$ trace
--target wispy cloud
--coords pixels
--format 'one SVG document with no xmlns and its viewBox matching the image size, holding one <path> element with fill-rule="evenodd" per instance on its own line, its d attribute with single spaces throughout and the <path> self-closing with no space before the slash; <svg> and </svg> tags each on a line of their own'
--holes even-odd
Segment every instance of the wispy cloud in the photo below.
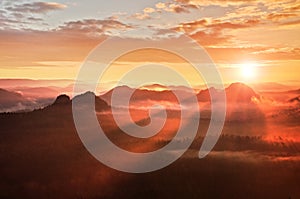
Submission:
<svg viewBox="0 0 300 199">
<path fill-rule="evenodd" d="M 33 2 L 33 3 L 15 4 L 13 6 L 5 8 L 8 9 L 6 10 L 12 11 L 24 13 L 45 13 L 56 10 L 60 10 L 65 8 L 68 7 L 64 4 L 62 4 L 54 2 Z"/>
<path fill-rule="evenodd" d="M 293 13 L 271 13 L 267 15 L 267 18 L 271 20 L 275 20 L 284 19 L 297 16 L 297 14 Z"/>
<path fill-rule="evenodd" d="M 68 32 L 74 34 L 78 34 L 78 33 L 87 35 L 92 36 L 97 36 L 105 34 L 109 34 L 114 30 L 122 31 L 127 30 L 133 28 L 131 25 L 125 24 L 121 22 L 114 19 L 106 19 L 102 20 L 96 19 L 85 19 L 83 20 L 73 21 L 67 22 L 63 25 L 58 27 L 55 31 L 64 32 Z"/>
<path fill-rule="evenodd" d="M 156 3 L 153 7 L 148 7 L 144 8 L 142 13 L 136 13 L 131 17 L 142 20 L 147 19 L 152 19 L 151 14 L 163 13 L 167 12 L 165 13 L 190 13 L 190 10 L 197 9 L 198 9 L 198 6 L 196 5 L 190 4 L 186 4 L 186 2 L 175 1 L 165 2 L 167 3 L 160 2 Z"/>
<path fill-rule="evenodd" d="M 206 19 L 201 19 L 199 20 L 193 21 L 179 24 L 177 27 L 173 28 L 173 30 L 183 32 L 195 39 L 202 45 L 207 46 L 221 44 L 223 44 L 231 38 L 234 36 L 230 35 L 227 35 L 223 33 L 224 30 L 231 29 L 242 29 L 252 27 L 257 25 L 261 22 L 258 20 L 246 20 L 239 22 L 235 22 L 235 23 L 227 21 L 216 20 Z"/>
<path fill-rule="evenodd" d="M 66 9 L 67 5 L 59 3 L 53 2 L 33 2 L 29 3 L 13 2 L 4 1 L 2 10 L 0 12 L 0 29 L 31 29 L 34 27 L 41 30 L 48 26 L 47 20 L 44 16 L 50 12 Z"/>
</svg>

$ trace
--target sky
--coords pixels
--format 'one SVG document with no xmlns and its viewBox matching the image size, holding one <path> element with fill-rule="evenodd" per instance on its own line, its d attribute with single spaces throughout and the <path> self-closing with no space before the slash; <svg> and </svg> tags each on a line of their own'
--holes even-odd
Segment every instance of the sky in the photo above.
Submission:
<svg viewBox="0 0 300 199">
<path fill-rule="evenodd" d="M 23 0 L 16 1 L 2 0 L 0 8 L 0 79 L 40 79 L 55 80 L 64 79 L 73 80 L 77 77 L 80 67 L 92 50 L 104 41 L 113 37 L 122 38 L 122 42 L 113 44 L 109 50 L 117 49 L 129 42 L 136 42 L 152 40 L 161 42 L 162 48 L 167 48 L 169 44 L 176 46 L 182 35 L 188 36 L 202 46 L 216 65 L 224 82 L 229 83 L 238 81 L 254 83 L 271 82 L 300 85 L 299 75 L 300 71 L 300 0 L 285 0 L 281 1 L 269 0 L 178 0 L 158 1 L 98 0 L 77 1 L 65 0 L 51 2 L 45 1 Z M 181 68 L 181 73 L 186 74 L 193 85 L 201 84 L 201 79 L 187 63 L 179 62 L 172 56 L 158 56 L 160 52 L 147 52 L 143 51 L 114 63 L 110 71 L 104 78 L 103 82 L 116 82 L 123 75 L 119 72 L 128 70 L 134 65 L 140 65 L 152 62 L 165 64 L 174 68 Z M 177 84 L 169 80 L 168 84 Z M 138 59 L 134 57 L 141 57 L 144 59 Z M 183 44 L 182 49 L 186 48 Z"/>
</svg>

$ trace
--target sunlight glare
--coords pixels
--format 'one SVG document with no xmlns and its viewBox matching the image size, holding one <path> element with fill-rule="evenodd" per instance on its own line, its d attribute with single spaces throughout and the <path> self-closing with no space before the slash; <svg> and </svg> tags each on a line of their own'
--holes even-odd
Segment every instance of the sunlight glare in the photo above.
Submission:
<svg viewBox="0 0 300 199">
<path fill-rule="evenodd" d="M 245 63 L 247 64 L 243 64 L 241 67 L 241 72 L 244 78 L 249 79 L 254 78 L 255 76 L 255 72 L 256 64 L 252 63 Z"/>
</svg>

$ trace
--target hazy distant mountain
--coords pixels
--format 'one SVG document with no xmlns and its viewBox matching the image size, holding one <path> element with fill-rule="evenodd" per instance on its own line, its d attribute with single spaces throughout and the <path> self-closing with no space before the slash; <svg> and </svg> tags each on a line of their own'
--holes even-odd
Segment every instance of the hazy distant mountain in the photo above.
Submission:
<svg viewBox="0 0 300 199">
<path fill-rule="evenodd" d="M 61 89 L 57 87 L 53 87 L 53 86 L 51 87 L 18 87 L 13 89 L 13 90 L 23 94 L 23 96 L 29 98 L 54 98 L 60 94 L 60 91 Z"/>
<path fill-rule="evenodd" d="M 152 84 L 150 85 L 146 85 L 140 88 L 145 90 L 160 91 L 173 90 L 182 91 L 191 92 L 191 88 L 184 86 L 176 86 L 174 85 L 166 86 L 158 84 Z"/>
<path fill-rule="evenodd" d="M 4 89 L 0 89 L 0 112 L 8 112 L 27 111 L 31 111 L 35 109 L 44 107 L 52 103 L 54 98 L 50 97 L 40 97 L 34 96 L 36 97 L 30 96 L 26 96 L 20 93 L 6 90 Z M 44 92 L 39 91 L 39 95 L 43 95 Z"/>
<path fill-rule="evenodd" d="M 21 94 L 14 92 L 9 91 L 4 89 L 0 89 L 0 101 L 1 103 L 5 103 L 5 102 L 9 101 L 13 103 L 14 102 L 20 102 L 25 100 Z"/>
<path fill-rule="evenodd" d="M 15 92 L 8 91 L 3 89 L 0 89 L 0 111 L 2 112 L 15 111 L 19 110 L 24 109 L 30 104 L 30 101 L 25 98 L 20 94 Z"/>
<path fill-rule="evenodd" d="M 263 83 L 252 83 L 251 86 L 253 88 L 257 91 L 260 92 L 269 92 L 274 91 L 278 92 L 281 91 L 285 91 L 295 89 L 295 87 L 274 82 L 267 82 Z"/>
<path fill-rule="evenodd" d="M 300 89 L 296 89 L 298 90 L 289 90 L 288 93 L 296 94 L 300 94 Z"/>
<path fill-rule="evenodd" d="M 130 105 L 134 105 L 137 107 L 142 107 L 157 103 L 164 102 L 167 106 L 171 107 L 179 102 L 176 96 L 173 92 L 174 90 L 178 93 L 185 99 L 185 103 L 189 103 L 188 99 L 191 99 L 191 92 L 195 93 L 197 98 L 198 102 L 210 102 L 211 98 L 210 94 L 213 94 L 218 101 L 220 98 L 221 91 L 213 87 L 197 92 L 186 87 L 182 86 L 173 86 L 169 87 L 157 84 L 153 84 L 137 89 L 126 86 L 120 86 L 112 89 L 96 98 L 96 103 L 102 104 L 105 103 L 110 105 L 112 94 L 115 91 L 118 95 L 116 99 L 117 105 L 126 106 L 124 103 L 126 101 L 125 96 L 129 93 L 133 93 L 130 99 Z M 31 110 L 44 107 L 53 103 L 55 98 L 61 91 L 56 90 L 54 87 L 39 87 L 33 88 L 27 87 L 19 88 L 20 93 L 8 91 L 1 88 L 0 97 L 1 97 L 0 102 L 1 102 L 0 111 L 2 112 L 9 111 L 7 112 L 25 110 Z M 278 101 L 282 103 L 287 103 L 297 101 L 300 93 L 300 90 L 293 90 L 282 92 L 262 92 L 259 94 L 253 89 L 247 85 L 242 83 L 234 83 L 225 88 L 227 100 L 227 104 L 234 105 L 243 103 L 244 104 L 249 104 L 255 101 L 259 101 L 263 99 L 268 99 L 271 103 Z M 95 95 L 94 93 L 88 92 L 84 95 Z M 76 99 L 77 95 L 73 98 Z M 68 95 L 71 94 L 67 92 Z"/>
<path fill-rule="evenodd" d="M 272 102 L 284 104 L 285 103 L 290 103 L 296 100 L 300 94 L 300 89 L 296 89 L 292 90 L 278 91 L 260 92 L 261 95 L 269 101 L 273 101 Z"/>
<path fill-rule="evenodd" d="M 177 102 L 177 98 L 175 94 L 170 90 L 164 90 L 160 91 L 143 89 L 137 89 L 131 88 L 127 86 L 120 86 L 115 88 L 100 96 L 103 99 L 107 102 L 110 103 L 111 101 L 112 95 L 114 91 L 118 96 L 117 100 L 117 104 L 121 104 L 125 101 L 125 97 L 124 96 L 129 93 L 133 93 L 130 99 L 132 101 L 131 102 L 152 101 L 167 101 L 173 103 Z M 189 98 L 190 94 L 191 93 L 187 91 L 188 89 L 184 90 L 180 89 L 182 90 L 176 90 L 176 91 L 181 97 L 185 99 Z M 155 87 L 158 88 L 157 84 Z"/>
<path fill-rule="evenodd" d="M 166 86 L 158 84 L 149 84 L 151 85 L 146 85 L 141 87 L 141 89 L 152 90 L 163 91 L 161 90 L 166 90 L 170 89 Z"/>
<path fill-rule="evenodd" d="M 123 86 L 117 87 L 113 89 L 101 96 L 101 98 L 108 102 L 110 102 L 112 94 L 114 91 L 119 94 L 118 100 L 125 101 L 122 98 L 126 93 L 133 92 L 131 99 L 132 102 L 139 101 L 145 101 L 149 100 L 156 101 L 162 101 L 177 102 L 176 96 L 166 87 L 158 85 L 154 85 L 153 87 L 147 86 L 148 89 L 152 88 L 153 90 L 142 89 L 134 89 L 127 86 Z M 233 83 L 229 87 L 225 89 L 228 103 L 250 103 L 254 97 L 259 99 L 259 95 L 250 87 L 242 83 Z M 201 90 L 197 95 L 198 102 L 210 102 L 210 91 L 218 100 L 218 95 L 220 98 L 220 92 L 213 87 L 205 90 Z M 185 90 L 184 87 L 180 87 L 177 91 L 182 96 L 186 98 L 190 97 L 190 93 L 187 87 Z M 155 89 L 153 88 L 166 89 L 161 91 L 154 90 Z"/>
<path fill-rule="evenodd" d="M 241 83 L 234 83 L 225 89 L 227 103 L 248 103 L 252 102 L 253 98 L 255 98 L 259 99 L 260 97 L 254 90 L 245 84 Z M 216 89 L 213 87 L 205 90 L 201 90 L 197 95 L 198 101 L 203 102 L 210 101 L 210 94 L 217 97 L 215 98 L 218 99 L 218 95 L 220 98 L 220 92 Z"/>
<path fill-rule="evenodd" d="M 202 90 L 197 94 L 197 98 L 199 102 L 206 102 L 211 100 L 211 99 L 210 95 L 218 96 L 219 95 L 217 89 L 216 89 L 213 87 L 211 87 L 211 88 L 203 90 Z"/>
<path fill-rule="evenodd" d="M 24 87 L 33 87 L 31 88 L 38 87 L 42 87 L 61 86 L 66 86 L 74 82 L 73 80 L 64 79 L 56 80 L 42 80 L 24 79 L 0 79 L 0 84 L 2 88 L 13 88 L 20 87 L 21 84 L 23 88 Z"/>
</svg>

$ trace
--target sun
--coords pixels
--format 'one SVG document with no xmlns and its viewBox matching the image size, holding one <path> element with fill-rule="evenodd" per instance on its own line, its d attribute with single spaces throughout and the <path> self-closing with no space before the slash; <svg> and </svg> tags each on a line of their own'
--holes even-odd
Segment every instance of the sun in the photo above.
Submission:
<svg viewBox="0 0 300 199">
<path fill-rule="evenodd" d="M 243 77 L 243 78 L 248 79 L 253 79 L 256 75 L 256 64 L 254 63 L 244 63 L 246 64 L 242 64 L 241 67 L 241 73 Z"/>
</svg>

